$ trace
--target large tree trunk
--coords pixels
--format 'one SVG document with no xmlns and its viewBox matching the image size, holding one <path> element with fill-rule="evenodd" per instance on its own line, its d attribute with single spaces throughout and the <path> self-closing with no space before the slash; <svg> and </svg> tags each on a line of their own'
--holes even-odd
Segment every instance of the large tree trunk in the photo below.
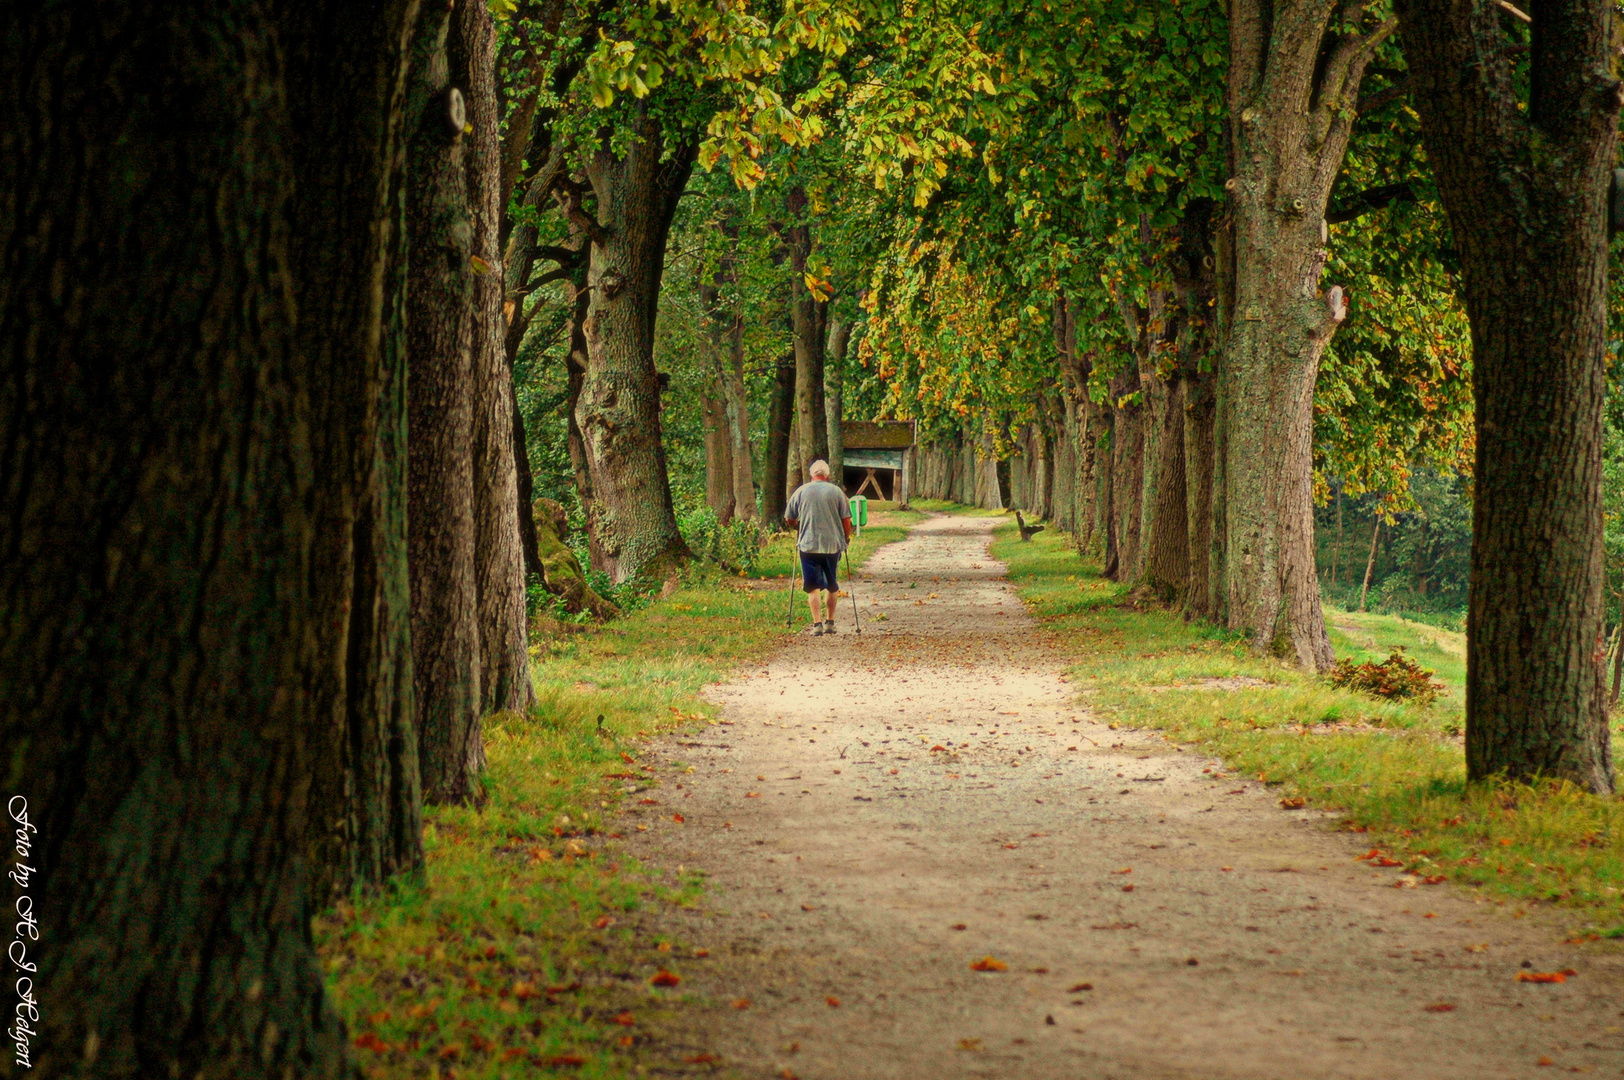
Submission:
<svg viewBox="0 0 1624 1080">
<path fill-rule="evenodd" d="M 1213 610 L 1210 592 L 1211 549 L 1213 544 L 1213 482 L 1215 406 L 1211 374 L 1191 373 L 1184 378 L 1184 438 L 1187 536 L 1189 560 L 1184 608 L 1190 618 L 1213 618 Z"/>
<path fill-rule="evenodd" d="M 1176 285 L 1183 314 L 1179 345 L 1179 372 L 1183 398 L 1182 407 L 1187 567 L 1185 572 L 1184 613 L 1186 618 L 1211 618 L 1210 573 L 1211 568 L 1214 432 L 1215 418 L 1212 365 L 1219 324 L 1216 318 L 1220 293 L 1214 249 L 1215 205 L 1208 199 L 1190 201 L 1180 219 L 1178 257 L 1174 262 Z"/>
<path fill-rule="evenodd" d="M 1620 86 L 1615 76 L 1613 5 L 1602 0 L 1534 4 L 1528 101 L 1520 101 L 1496 7 L 1406 0 L 1399 7 L 1425 143 L 1460 256 L 1464 299 L 1472 329 L 1476 428 L 1466 710 L 1466 755 L 1469 778 L 1559 776 L 1600 794 L 1614 790 L 1605 699 L 1601 452 L 1605 373 L 1609 172 L 1614 162 Z"/>
<path fill-rule="evenodd" d="M 742 314 L 736 314 L 729 332 L 729 347 L 727 361 L 721 374 L 724 411 L 730 444 L 730 459 L 733 470 L 734 515 L 747 519 L 756 519 L 756 497 L 750 436 L 748 395 L 745 383 L 745 357 Z"/>
<path fill-rule="evenodd" d="M 797 221 L 785 231 L 791 266 L 790 302 L 796 371 L 796 388 L 795 392 L 797 457 L 792 463 L 799 476 L 813 460 L 827 459 L 829 453 L 824 382 L 828 303 L 817 299 L 805 282 L 813 243 L 810 224 L 806 219 L 809 200 L 800 185 L 790 188 L 786 198 L 789 214 Z"/>
<path fill-rule="evenodd" d="M 467 88 L 469 132 L 466 162 L 474 263 L 471 346 L 474 554 L 482 713 L 528 710 L 536 700 L 529 667 L 524 553 L 520 521 L 529 517 L 529 502 L 520 502 L 516 457 L 514 393 L 505 344 L 504 293 L 499 233 L 503 213 L 495 74 L 496 32 L 486 0 L 459 0 L 454 13 L 449 55 L 453 82 Z"/>
<path fill-rule="evenodd" d="M 794 399 L 796 371 L 793 353 L 780 358 L 775 368 L 761 498 L 763 523 L 769 529 L 783 528 L 783 515 L 787 501 L 785 488 L 790 466 L 790 445 L 794 419 Z"/>
<path fill-rule="evenodd" d="M 829 323 L 827 348 L 824 370 L 824 401 L 828 450 L 827 459 L 831 467 L 830 482 L 843 487 L 845 482 L 843 469 L 844 449 L 842 428 L 844 375 L 851 330 L 851 324 L 832 318 Z M 893 494 L 900 500 L 900 493 Z"/>
<path fill-rule="evenodd" d="M 1107 575 L 1116 581 L 1132 582 L 1142 574 L 1142 537 L 1144 481 L 1144 406 L 1130 403 L 1112 409 L 1111 450 L 1109 462 L 1112 518 L 1107 534 L 1108 558 L 1115 568 Z M 1122 401 L 1140 386 L 1136 367 L 1113 379 L 1111 393 L 1113 401 Z M 1114 546 L 1115 558 L 1111 560 L 1110 551 Z"/>
<path fill-rule="evenodd" d="M 1313 547 L 1312 488 L 1312 395 L 1321 354 L 1346 312 L 1340 290 L 1319 294 L 1326 204 L 1344 155 L 1364 67 L 1392 24 L 1361 33 L 1364 0 L 1316 0 L 1284 7 L 1258 0 L 1235 0 L 1232 11 L 1229 101 L 1234 166 L 1228 183 L 1234 227 L 1235 313 L 1219 382 L 1224 522 L 1224 613 L 1230 626 L 1247 631 L 1257 649 L 1293 658 L 1310 671 L 1329 666 L 1333 658 L 1323 619 Z"/>
<path fill-rule="evenodd" d="M 388 16 L 396 37 L 352 7 L 289 5 L 283 19 L 289 104 L 302 121 L 293 149 L 296 184 L 290 257 L 295 276 L 299 348 L 310 364 L 312 415 L 311 436 L 318 474 L 313 577 L 321 677 L 308 688 L 312 706 L 331 721 L 311 748 L 309 857 L 313 898 L 321 900 L 421 869 L 419 760 L 413 702 L 406 525 L 406 432 L 404 310 L 406 255 L 403 222 L 403 175 L 395 163 L 402 137 L 399 105 L 407 64 L 397 34 L 408 19 L 404 6 Z M 387 67 L 335 63 L 331 48 L 320 46 L 359 34 L 372 35 L 364 49 L 395 58 Z"/>
<path fill-rule="evenodd" d="M 595 221 L 590 231 L 589 306 L 584 329 L 589 358 L 578 411 L 598 507 L 596 540 L 602 545 L 608 571 L 617 582 L 641 575 L 662 577 L 690 555 L 676 524 L 662 438 L 659 377 L 654 365 L 653 342 L 668 230 L 695 159 L 697 144 L 688 141 L 667 157 L 663 132 L 640 104 L 634 137 L 620 157 L 607 145 L 595 154 L 587 173 L 596 199 Z"/>
<path fill-rule="evenodd" d="M 723 521 L 735 516 L 753 520 L 756 512 L 748 417 L 748 397 L 744 381 L 743 318 L 734 295 L 724 298 L 723 288 L 737 285 L 736 260 L 730 255 L 721 259 L 710 282 L 700 281 L 699 291 L 707 322 L 707 342 L 718 389 L 713 416 L 711 396 L 701 393 L 706 415 L 707 500 Z M 736 242 L 737 226 L 725 220 L 721 230 Z M 716 432 L 716 446 L 711 445 L 713 426 Z"/>
<path fill-rule="evenodd" d="M 1171 382 L 1152 375 L 1146 385 L 1147 452 L 1142 534 L 1144 538 L 1145 554 L 1142 582 L 1167 604 L 1181 600 L 1188 585 L 1189 551 L 1184 435 L 1184 382 L 1176 371 Z"/>
<path fill-rule="evenodd" d="M 400 840 L 388 786 L 406 775 L 381 747 L 410 715 L 397 625 L 388 621 L 395 590 L 387 490 L 389 423 L 389 203 L 404 11 L 395 5 L 290 11 L 229 1 L 213 5 L 12 5 L 0 19 L 0 76 L 12 101 L 33 103 L 0 127 L 0 186 L 12 201 L 0 224 L 6 288 L 0 294 L 0 348 L 9 376 L 0 392 L 0 467 L 7 502 L 0 537 L 0 729 L 10 793 L 26 799 L 34 844 L 26 889 L 41 920 L 42 949 L 24 937 L 35 986 L 46 992 L 30 1057 L 39 1075 L 337 1077 L 346 1073 L 343 1029 L 328 1006 L 308 930 L 307 852 L 328 852 L 331 883 L 411 866 L 416 839 Z M 344 750 L 356 802 L 313 808 L 348 820 L 306 828 L 315 756 Z M 385 703 L 370 732 L 350 730 L 351 695 Z M 315 429 L 338 417 L 358 426 L 345 437 Z M 296 212 L 338 191 L 317 222 Z M 332 164 L 305 176 L 317 140 Z M 366 390 L 356 399 L 333 401 L 339 384 Z M 349 187 L 332 188 L 337 162 L 349 170 Z M 324 351 L 304 351 L 322 332 L 331 335 Z M 345 617 L 353 597 L 370 610 Z"/>
<path fill-rule="evenodd" d="M 479 802 L 484 797 L 479 777 L 482 768 L 480 649 L 475 559 L 472 440 L 473 323 L 472 236 L 465 160 L 467 142 L 452 118 L 463 110 L 453 106 L 445 48 L 449 19 L 426 17 L 414 43 L 407 114 L 415 128 L 408 149 L 407 221 L 408 237 L 409 486 L 408 499 L 411 625 L 423 795 L 429 803 Z"/>
<path fill-rule="evenodd" d="M 734 507 L 733 468 L 731 457 L 731 446 L 725 405 L 720 398 L 701 390 L 699 394 L 702 414 L 706 496 L 707 505 L 723 525 L 731 519 Z"/>
</svg>

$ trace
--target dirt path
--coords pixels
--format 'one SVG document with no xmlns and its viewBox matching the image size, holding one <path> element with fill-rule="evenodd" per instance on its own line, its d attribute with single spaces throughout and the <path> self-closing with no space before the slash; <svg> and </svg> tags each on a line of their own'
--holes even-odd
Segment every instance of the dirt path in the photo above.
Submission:
<svg viewBox="0 0 1624 1080">
<path fill-rule="evenodd" d="M 1268 789 L 1204 774 L 1214 762 L 1147 733 L 1108 730 L 1077 707 L 1047 633 L 1028 616 L 988 550 L 990 519 L 935 517 L 875 556 L 856 584 L 866 630 L 854 638 L 848 606 L 837 639 L 797 638 L 767 664 L 712 692 L 730 723 L 660 747 L 695 772 L 659 790 L 660 804 L 628 811 L 647 827 L 632 848 L 646 859 L 704 870 L 711 882 L 704 911 L 662 913 L 650 928 L 708 947 L 709 959 L 681 962 L 685 983 L 713 1003 L 683 1015 L 698 1025 L 669 1036 L 720 1057 L 744 1076 L 823 1080 L 997 1078 L 1237 1078 L 1488 1078 L 1624 1072 L 1624 961 L 1616 946 L 1563 946 L 1558 921 L 1513 918 L 1453 886 L 1394 887 L 1399 875 L 1356 862 L 1360 837 L 1328 830 L 1321 814 L 1282 811 Z M 1565 985 L 1518 984 L 1522 961 L 1537 971 L 1579 969 Z M 990 954 L 1008 969 L 979 973 L 970 964 Z"/>
</svg>

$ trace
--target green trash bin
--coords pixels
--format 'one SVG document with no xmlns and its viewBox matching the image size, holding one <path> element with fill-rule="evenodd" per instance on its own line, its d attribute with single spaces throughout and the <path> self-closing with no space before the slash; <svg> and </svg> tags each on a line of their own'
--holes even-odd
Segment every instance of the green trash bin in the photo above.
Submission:
<svg viewBox="0 0 1624 1080">
<path fill-rule="evenodd" d="M 850 506 L 851 516 L 855 526 L 859 528 L 868 524 L 867 497 L 859 495 L 850 498 Z"/>
</svg>

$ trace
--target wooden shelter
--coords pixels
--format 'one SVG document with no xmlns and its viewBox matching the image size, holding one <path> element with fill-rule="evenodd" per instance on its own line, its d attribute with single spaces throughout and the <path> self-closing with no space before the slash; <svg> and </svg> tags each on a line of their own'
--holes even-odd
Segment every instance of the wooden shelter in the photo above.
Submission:
<svg viewBox="0 0 1624 1080">
<path fill-rule="evenodd" d="M 916 422 L 891 420 L 871 421 L 842 420 L 841 430 L 844 447 L 843 464 L 846 493 L 851 496 L 863 495 L 880 500 L 894 500 L 900 508 L 908 504 L 916 434 Z"/>
</svg>

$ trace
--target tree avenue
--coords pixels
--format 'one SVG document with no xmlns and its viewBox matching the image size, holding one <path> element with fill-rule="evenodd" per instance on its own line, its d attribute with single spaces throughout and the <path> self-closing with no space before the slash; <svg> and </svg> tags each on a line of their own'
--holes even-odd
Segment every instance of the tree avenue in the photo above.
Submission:
<svg viewBox="0 0 1624 1080">
<path fill-rule="evenodd" d="M 353 1068 L 311 941 L 309 916 L 341 899 L 424 883 L 423 813 L 490 814 L 486 733 L 535 719 L 566 725 L 533 680 L 549 636 L 653 603 L 702 562 L 746 573 L 816 458 L 850 494 L 1018 509 L 1115 581 L 1125 604 L 1168 609 L 1311 674 L 1335 664 L 1326 612 L 1379 609 L 1466 628 L 1465 763 L 1471 782 L 1560 780 L 1600 795 L 1615 790 L 1608 711 L 1624 673 L 1624 397 L 1609 373 L 1624 292 L 1609 286 L 1617 219 L 1618 15 L 1604 0 L 1281 0 L 820 1 L 757 6 L 679 0 L 168 4 L 12 5 L 0 17 L 14 121 L 0 127 L 6 388 L 1 396 L 0 731 L 9 782 L 40 829 L 31 896 L 53 921 L 36 979 L 51 992 L 33 1059 L 40 1076 L 339 1077 Z M 878 447 L 853 422 L 880 419 L 917 445 Z"/>
</svg>

